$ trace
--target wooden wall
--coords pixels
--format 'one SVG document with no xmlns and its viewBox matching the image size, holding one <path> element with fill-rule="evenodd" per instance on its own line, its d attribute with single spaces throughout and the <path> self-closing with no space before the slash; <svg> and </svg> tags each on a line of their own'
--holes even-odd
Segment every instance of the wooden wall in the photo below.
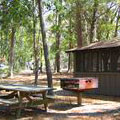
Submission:
<svg viewBox="0 0 120 120">
<path fill-rule="evenodd" d="M 111 73 L 113 72 L 109 73 L 111 72 L 107 73 L 92 73 L 94 72 L 90 73 L 81 73 L 77 72 L 79 73 L 74 73 L 74 76 L 77 77 L 98 77 L 99 81 L 99 88 L 95 90 L 92 90 L 91 93 L 103 95 L 120 96 L 120 73 Z"/>
<path fill-rule="evenodd" d="M 89 50 L 77 51 L 73 53 L 74 55 L 74 76 L 77 77 L 98 77 L 99 81 L 99 88 L 96 90 L 91 91 L 91 93 L 99 94 L 104 95 L 120 96 L 120 47 L 114 47 L 116 48 L 99 49 L 93 50 Z"/>
</svg>

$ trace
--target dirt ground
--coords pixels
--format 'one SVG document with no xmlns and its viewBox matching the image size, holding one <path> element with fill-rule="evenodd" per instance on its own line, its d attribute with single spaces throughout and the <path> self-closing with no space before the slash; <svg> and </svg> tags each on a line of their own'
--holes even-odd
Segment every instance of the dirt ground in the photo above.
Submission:
<svg viewBox="0 0 120 120">
<path fill-rule="evenodd" d="M 82 103 L 81 107 L 76 104 L 76 96 L 72 93 L 65 91 L 60 88 L 60 83 L 59 78 L 70 77 L 72 77 L 72 74 L 64 73 L 61 74 L 54 74 L 53 77 L 54 88 L 56 88 L 54 92 L 55 92 L 55 100 L 53 103 L 49 104 L 48 111 L 46 112 L 45 113 L 43 105 L 33 108 L 26 108 L 22 110 L 22 113 L 20 118 L 18 119 L 21 120 L 120 120 L 120 97 L 100 96 L 87 95 L 83 94 Z M 33 84 L 34 82 L 34 76 L 31 71 L 24 71 L 19 74 L 20 75 L 15 75 L 13 78 L 1 79 L 0 83 L 11 83 L 18 84 L 16 83 L 25 84 Z M 3 107 L 5 106 L 1 107 L 0 108 L 0 120 L 15 120 L 15 110 L 10 110 Z M 40 74 L 38 84 L 41 85 L 47 85 L 46 76 L 45 74 Z"/>
</svg>

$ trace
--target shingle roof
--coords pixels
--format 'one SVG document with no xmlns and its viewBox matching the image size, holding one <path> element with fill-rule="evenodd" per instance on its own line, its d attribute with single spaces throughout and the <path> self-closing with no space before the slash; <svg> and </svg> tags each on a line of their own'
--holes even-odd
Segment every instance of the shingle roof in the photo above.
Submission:
<svg viewBox="0 0 120 120">
<path fill-rule="evenodd" d="M 106 48 L 119 47 L 120 45 L 120 38 L 113 38 L 112 41 L 102 42 L 98 42 L 90 44 L 90 45 L 79 48 L 75 48 L 67 50 L 66 52 L 70 52 L 81 51 L 86 50 L 99 49 Z"/>
</svg>

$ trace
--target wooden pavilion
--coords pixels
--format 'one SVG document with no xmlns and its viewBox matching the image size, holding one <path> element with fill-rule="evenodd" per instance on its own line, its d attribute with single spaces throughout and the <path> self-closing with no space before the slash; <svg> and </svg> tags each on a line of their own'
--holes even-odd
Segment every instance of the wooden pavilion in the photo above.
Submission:
<svg viewBox="0 0 120 120">
<path fill-rule="evenodd" d="M 98 77 L 99 79 L 99 87 L 97 90 L 93 91 L 90 91 L 96 94 L 106 95 L 119 96 L 120 96 L 120 59 L 120 38 L 115 38 L 111 41 L 107 42 L 101 42 L 93 43 L 87 46 L 80 48 L 71 49 L 67 51 L 68 53 L 71 52 L 74 54 L 74 77 Z"/>
</svg>

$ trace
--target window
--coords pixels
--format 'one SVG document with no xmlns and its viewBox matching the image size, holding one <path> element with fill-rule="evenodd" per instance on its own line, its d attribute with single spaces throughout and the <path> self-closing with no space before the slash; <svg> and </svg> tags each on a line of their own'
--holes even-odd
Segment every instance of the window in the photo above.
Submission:
<svg viewBox="0 0 120 120">
<path fill-rule="evenodd" d="M 114 50 L 110 51 L 112 50 L 110 49 L 106 50 L 92 51 L 81 51 L 76 53 L 76 72 L 115 72 L 120 71 L 120 59 L 119 52 L 115 52 Z"/>
</svg>

